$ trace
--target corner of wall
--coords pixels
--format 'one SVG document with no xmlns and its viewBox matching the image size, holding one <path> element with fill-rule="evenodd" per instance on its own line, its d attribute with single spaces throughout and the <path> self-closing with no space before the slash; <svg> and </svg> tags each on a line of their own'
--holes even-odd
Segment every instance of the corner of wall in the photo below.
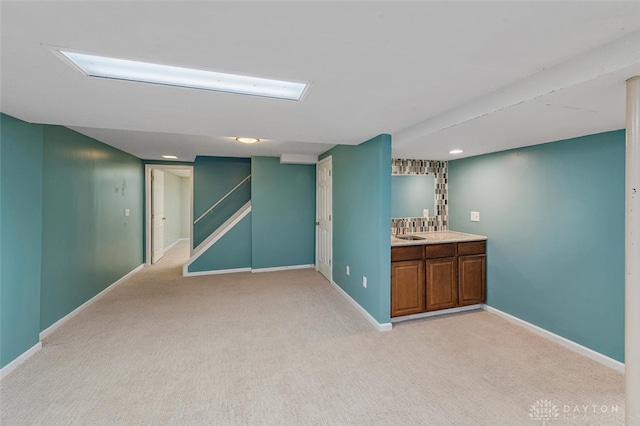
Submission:
<svg viewBox="0 0 640 426">
<path fill-rule="evenodd" d="M 321 155 L 322 158 L 332 155 L 333 172 L 333 280 L 347 294 L 381 324 L 389 323 L 390 273 L 390 193 L 391 139 L 390 135 L 380 135 L 356 146 L 337 146 Z M 362 282 L 365 275 L 369 285 L 364 289 Z M 350 266 L 350 274 L 346 275 L 346 265 Z"/>
<path fill-rule="evenodd" d="M 0 203 L 0 249 L 2 253 L 0 260 L 0 277 L 2 297 L 0 301 L 0 367 L 6 367 L 39 342 L 38 336 L 40 322 L 43 207 L 43 177 L 42 173 L 43 155 L 43 126 L 25 122 L 4 114 L 0 114 L 0 135 L 2 150 L 0 161 L 1 178 Z"/>
</svg>

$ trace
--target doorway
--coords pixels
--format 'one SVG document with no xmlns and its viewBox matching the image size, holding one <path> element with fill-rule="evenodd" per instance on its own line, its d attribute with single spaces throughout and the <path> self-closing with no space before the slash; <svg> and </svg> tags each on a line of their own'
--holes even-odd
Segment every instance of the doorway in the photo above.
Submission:
<svg viewBox="0 0 640 426">
<path fill-rule="evenodd" d="M 316 200 L 317 211 L 316 218 L 316 269 L 331 282 L 332 280 L 332 157 L 330 156 L 317 163 Z"/>
<path fill-rule="evenodd" d="M 163 256 L 165 251 L 181 241 L 188 240 L 191 254 L 192 248 L 191 240 L 193 232 L 193 166 L 173 165 L 153 165 L 147 164 L 145 168 L 145 230 L 146 234 L 145 243 L 145 261 L 147 265 L 157 263 Z"/>
</svg>

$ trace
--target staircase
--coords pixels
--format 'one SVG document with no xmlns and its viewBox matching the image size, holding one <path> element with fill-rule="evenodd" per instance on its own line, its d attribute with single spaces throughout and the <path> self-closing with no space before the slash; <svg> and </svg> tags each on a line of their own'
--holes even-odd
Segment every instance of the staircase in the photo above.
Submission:
<svg viewBox="0 0 640 426">
<path fill-rule="evenodd" d="M 248 201 L 219 226 L 206 238 L 195 247 L 192 251 L 190 259 L 183 265 L 183 276 L 198 275 L 204 274 L 202 272 L 193 273 L 189 271 L 189 266 L 191 265 L 230 231 L 244 218 L 251 212 L 251 200 Z M 224 201 L 244 184 L 250 180 L 251 175 L 248 175 L 220 199 L 210 207 L 194 221 L 194 225 L 199 222 L 214 211 L 216 207 L 220 206 Z M 213 270 L 208 273 L 217 273 Z"/>
</svg>

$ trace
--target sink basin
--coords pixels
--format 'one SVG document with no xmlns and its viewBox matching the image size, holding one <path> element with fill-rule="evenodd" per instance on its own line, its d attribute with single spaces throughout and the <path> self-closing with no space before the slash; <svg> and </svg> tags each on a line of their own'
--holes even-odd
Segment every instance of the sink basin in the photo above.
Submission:
<svg viewBox="0 0 640 426">
<path fill-rule="evenodd" d="M 424 240 L 425 238 L 412 235 L 396 235 L 395 237 L 402 240 Z"/>
</svg>

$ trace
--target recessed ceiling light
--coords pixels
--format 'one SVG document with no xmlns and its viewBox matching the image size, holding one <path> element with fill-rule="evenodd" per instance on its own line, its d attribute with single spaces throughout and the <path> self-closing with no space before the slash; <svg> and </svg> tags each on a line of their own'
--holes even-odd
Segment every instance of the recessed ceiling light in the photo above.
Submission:
<svg viewBox="0 0 640 426">
<path fill-rule="evenodd" d="M 162 155 L 162 158 L 169 159 L 177 159 L 178 157 L 174 155 Z"/>
<path fill-rule="evenodd" d="M 256 143 L 260 141 L 260 139 L 254 138 L 238 137 L 235 139 L 239 142 L 247 144 L 251 144 Z"/>
<path fill-rule="evenodd" d="M 463 150 L 461 149 L 455 149 L 448 152 L 451 154 L 458 154 L 463 153 Z"/>
<path fill-rule="evenodd" d="M 64 59 L 69 61 L 87 76 L 122 80 L 215 91 L 299 101 L 308 84 L 209 71 L 121 59 L 53 49 Z"/>
</svg>

